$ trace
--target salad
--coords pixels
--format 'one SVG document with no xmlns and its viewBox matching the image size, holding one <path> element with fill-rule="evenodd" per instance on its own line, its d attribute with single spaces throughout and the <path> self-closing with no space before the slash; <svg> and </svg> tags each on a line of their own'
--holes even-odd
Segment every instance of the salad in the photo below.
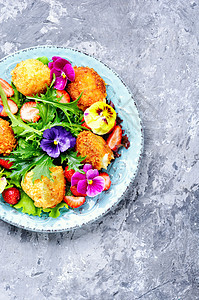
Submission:
<svg viewBox="0 0 199 300">
<path fill-rule="evenodd" d="M 106 84 L 96 71 L 88 67 L 80 67 L 72 66 L 71 62 L 64 58 L 54 56 L 50 60 L 46 57 L 40 57 L 36 59 L 28 59 L 19 63 L 12 71 L 12 82 L 10 83 L 0 78 L 0 188 L 4 201 L 16 209 L 28 214 L 40 217 L 44 215 L 55 218 L 59 217 L 61 210 L 65 211 L 78 208 L 91 198 L 96 196 L 111 188 L 111 181 L 108 173 L 104 171 L 111 162 L 121 155 L 118 151 L 122 145 L 127 148 L 131 145 L 121 125 L 122 121 L 119 117 L 112 102 L 107 103 L 106 96 Z"/>
</svg>

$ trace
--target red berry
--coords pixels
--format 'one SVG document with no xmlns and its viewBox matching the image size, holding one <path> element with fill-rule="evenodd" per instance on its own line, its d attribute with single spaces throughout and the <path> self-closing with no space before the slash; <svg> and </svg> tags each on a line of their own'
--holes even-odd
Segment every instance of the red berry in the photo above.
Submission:
<svg viewBox="0 0 199 300">
<path fill-rule="evenodd" d="M 10 97 L 14 95 L 14 91 L 11 85 L 3 79 L 1 77 L 0 79 L 0 83 L 7 97 Z"/>
<path fill-rule="evenodd" d="M 122 129 L 118 124 L 110 134 L 107 140 L 107 143 L 111 150 L 117 150 L 120 145 L 121 145 L 122 137 Z"/>
<path fill-rule="evenodd" d="M 86 199 L 85 197 L 80 197 L 70 196 L 66 196 L 65 195 L 64 200 L 71 208 L 77 208 L 84 204 L 84 203 Z"/>
<path fill-rule="evenodd" d="M 4 167 L 2 168 L 10 169 L 13 164 L 13 163 L 8 160 L 2 159 L 0 159 L 0 166 Z"/>
<path fill-rule="evenodd" d="M 18 203 L 20 199 L 20 193 L 18 189 L 14 187 L 6 189 L 5 189 L 2 194 L 4 201 L 10 204 L 10 205 L 14 205 Z"/>
<path fill-rule="evenodd" d="M 63 96 L 60 101 L 60 103 L 70 103 L 70 97 L 68 93 L 64 90 L 57 90 L 57 98 L 61 98 L 59 97 Z"/>
<path fill-rule="evenodd" d="M 32 102 L 28 102 L 24 103 L 22 107 L 21 106 L 20 115 L 22 120 L 25 121 L 34 122 L 34 123 L 38 121 L 40 117 L 39 115 L 39 111 L 36 107 L 36 102 L 30 101 Z"/>
<path fill-rule="evenodd" d="M 70 189 L 73 195 L 76 196 L 81 197 L 85 197 L 88 195 L 80 193 L 77 191 L 77 187 L 75 186 L 71 186 Z"/>
<path fill-rule="evenodd" d="M 66 166 L 64 174 L 68 182 L 71 182 L 71 179 L 73 175 L 75 172 L 76 171 L 72 169 L 68 170 L 68 166 Z"/>
<path fill-rule="evenodd" d="M 105 172 L 101 172 L 103 173 L 98 174 L 103 177 L 105 181 L 104 191 L 105 189 L 105 191 L 109 189 L 111 185 L 111 181 L 109 175 Z"/>
<path fill-rule="evenodd" d="M 18 111 L 18 107 L 16 103 L 12 100 L 11 99 L 7 99 L 8 103 L 8 105 L 12 114 L 16 114 Z M 8 116 L 4 108 L 3 109 L 0 114 L 1 117 L 6 117 Z M 3 105 L 3 103 L 0 97 L 0 105 L 4 106 Z"/>
</svg>

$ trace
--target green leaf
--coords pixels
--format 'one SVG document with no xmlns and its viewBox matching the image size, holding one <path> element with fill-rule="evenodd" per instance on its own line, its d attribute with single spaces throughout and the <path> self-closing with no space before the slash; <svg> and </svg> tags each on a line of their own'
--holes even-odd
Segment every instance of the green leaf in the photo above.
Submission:
<svg viewBox="0 0 199 300">
<path fill-rule="evenodd" d="M 48 65 L 49 61 L 47 57 L 45 56 L 41 56 L 43 57 L 38 57 L 37 60 L 41 61 L 44 65 Z"/>
<path fill-rule="evenodd" d="M 35 207 L 34 202 L 26 193 L 21 190 L 21 198 L 19 202 L 15 205 L 13 206 L 14 208 L 30 215 L 37 216 L 41 216 L 42 209 L 40 208 Z"/>
<path fill-rule="evenodd" d="M 32 181 L 34 182 L 35 180 L 40 179 L 41 179 L 41 176 L 45 176 L 49 178 L 52 182 L 53 180 L 52 176 L 51 178 L 51 173 L 50 168 L 55 166 L 52 161 L 52 160 L 48 155 L 44 154 L 37 163 L 35 167 L 32 169 L 33 173 Z"/>
<path fill-rule="evenodd" d="M 9 117 L 12 123 L 12 127 L 16 135 L 17 134 L 22 136 L 26 136 L 26 139 L 30 138 L 31 135 L 31 139 L 35 138 L 35 135 L 40 136 L 42 135 L 42 132 L 37 130 L 23 122 L 21 119 L 19 119 L 11 113 L 10 109 L 8 104 L 7 97 L 0 83 L 0 94 L 5 110 Z"/>
<path fill-rule="evenodd" d="M 85 159 L 85 157 L 77 156 L 77 153 L 79 152 L 75 152 L 71 150 L 66 151 L 68 152 L 61 153 L 61 164 L 65 161 L 67 161 L 67 164 L 69 169 L 73 169 L 77 172 L 83 173 L 85 172 L 80 169 L 83 165 L 81 162 Z"/>
<path fill-rule="evenodd" d="M 47 208 L 42 211 L 46 212 L 49 212 L 49 217 L 56 218 L 60 216 L 60 210 L 64 210 L 62 209 L 65 208 L 65 210 L 69 210 L 69 209 L 68 205 L 64 202 L 59 203 L 56 207 L 52 208 Z"/>
<path fill-rule="evenodd" d="M 24 96 L 18 91 L 12 81 L 11 84 L 11 85 L 14 91 L 14 95 L 11 97 L 9 98 L 11 99 L 16 103 L 19 109 L 20 109 L 20 108 L 22 105 L 24 100 Z"/>
</svg>

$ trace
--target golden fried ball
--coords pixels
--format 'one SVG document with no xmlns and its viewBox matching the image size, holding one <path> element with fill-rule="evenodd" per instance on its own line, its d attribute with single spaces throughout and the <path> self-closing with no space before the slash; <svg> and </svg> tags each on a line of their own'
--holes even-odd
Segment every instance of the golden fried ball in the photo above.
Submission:
<svg viewBox="0 0 199 300">
<path fill-rule="evenodd" d="M 106 95 L 107 97 L 105 83 L 104 81 L 94 69 L 87 67 L 76 67 L 75 65 L 74 69 L 75 73 L 75 81 L 68 84 L 67 89 L 68 93 L 69 93 L 71 98 L 73 101 L 77 99 L 80 95 L 82 91 L 83 93 L 78 103 L 78 107 L 82 110 L 84 111 L 94 103 L 100 101 L 106 102 Z"/>
<path fill-rule="evenodd" d="M 42 176 L 40 181 L 40 179 L 35 180 L 33 185 L 32 181 L 33 171 L 28 172 L 25 176 L 24 181 L 21 182 L 21 184 L 22 188 L 29 197 L 33 199 L 35 207 L 40 207 L 44 209 L 53 207 L 60 203 L 63 199 L 65 194 L 65 180 L 63 168 L 61 166 L 58 166 L 50 168 L 51 174 L 53 181 L 46 177 Z"/>
<path fill-rule="evenodd" d="M 105 141 L 101 136 L 96 135 L 90 131 L 83 131 L 79 133 L 79 134 L 76 141 L 76 149 L 78 152 L 82 157 L 86 156 L 84 162 L 92 164 L 93 167 L 99 170 L 102 168 L 106 169 L 111 160 L 114 158 L 113 152 L 112 151 Z"/>
<path fill-rule="evenodd" d="M 46 85 L 49 86 L 50 84 L 50 69 L 40 61 L 36 59 L 28 59 L 24 61 L 22 61 L 16 65 L 16 67 L 11 71 L 12 79 L 13 82 L 19 92 L 26 96 L 31 96 L 33 95 L 42 93 L 46 91 Z"/>
<path fill-rule="evenodd" d="M 16 147 L 17 143 L 16 139 L 15 138 L 13 130 L 10 125 L 9 122 L 1 118 L 0 119 L 0 155 L 9 155 L 12 150 Z"/>
</svg>

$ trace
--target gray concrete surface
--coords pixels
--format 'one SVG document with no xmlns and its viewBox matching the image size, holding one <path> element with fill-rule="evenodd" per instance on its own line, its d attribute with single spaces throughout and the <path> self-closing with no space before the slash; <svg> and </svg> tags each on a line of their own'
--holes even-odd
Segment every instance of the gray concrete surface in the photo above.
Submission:
<svg viewBox="0 0 199 300">
<path fill-rule="evenodd" d="M 199 214 L 198 136 L 199 58 L 199 2 L 187 0 L 139 0 L 124 1 L 98 0 L 69 1 L 53 0 L 0 0 L 0 57 L 30 46 L 49 44 L 72 47 L 89 53 L 100 59 L 120 74 L 133 93 L 145 126 L 145 150 L 140 171 L 135 181 L 130 187 L 124 198 L 115 210 L 91 225 L 68 233 L 50 234 L 38 234 L 19 229 L 0 221 L 0 300 L 4 299 L 101 300 L 192 300 L 199 299 Z"/>
</svg>

